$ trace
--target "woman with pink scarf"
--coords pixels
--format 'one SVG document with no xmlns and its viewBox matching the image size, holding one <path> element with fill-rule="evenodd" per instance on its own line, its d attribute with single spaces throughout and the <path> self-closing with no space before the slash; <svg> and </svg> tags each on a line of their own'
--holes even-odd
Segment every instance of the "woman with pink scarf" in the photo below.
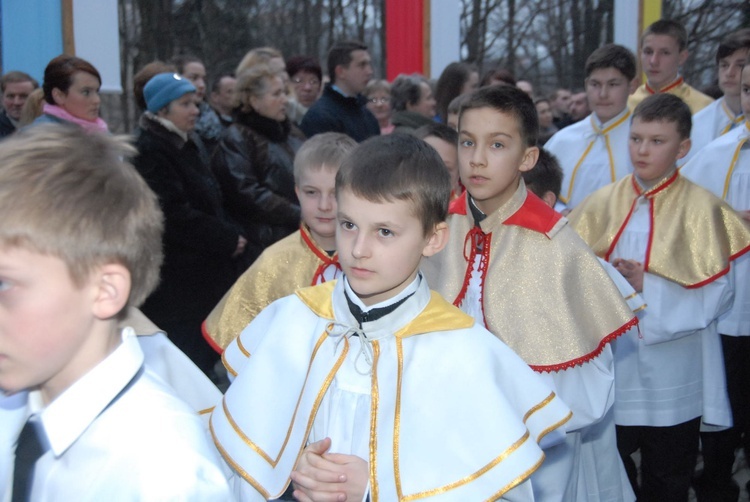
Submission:
<svg viewBox="0 0 750 502">
<path fill-rule="evenodd" d="M 99 73 L 91 63 L 80 58 L 63 54 L 52 59 L 45 68 L 43 88 L 44 96 L 44 103 L 41 116 L 36 119 L 32 124 L 47 123 L 69 123 L 74 124 L 90 132 L 108 132 L 107 123 L 99 117 L 101 77 Z"/>
</svg>

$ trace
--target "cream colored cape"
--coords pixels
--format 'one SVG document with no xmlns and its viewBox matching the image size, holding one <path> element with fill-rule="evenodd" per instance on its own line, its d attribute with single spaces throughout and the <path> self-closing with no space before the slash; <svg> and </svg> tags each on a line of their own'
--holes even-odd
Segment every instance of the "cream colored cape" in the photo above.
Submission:
<svg viewBox="0 0 750 502">
<path fill-rule="evenodd" d="M 693 115 L 707 106 L 715 100 L 687 84 L 682 77 L 678 77 L 675 81 L 665 87 L 658 92 L 673 94 L 681 98 L 689 107 Z M 637 105 L 647 97 L 656 93 L 647 83 L 644 83 L 628 98 L 628 106 L 633 111 Z"/>
<path fill-rule="evenodd" d="M 481 233 L 474 229 L 474 219 L 467 209 L 468 195 L 453 203 L 449 220 L 451 237 L 445 249 L 429 260 L 438 278 L 428 278 L 436 289 L 455 305 L 460 305 L 468 285 L 474 260 L 472 238 L 484 238 L 486 244 L 484 248 L 489 265 L 485 274 L 482 304 L 487 328 L 514 350 L 536 371 L 559 371 L 579 365 L 596 357 L 608 343 L 637 324 L 637 319 L 588 247 L 567 224 L 567 220 L 528 191 L 522 181 L 509 202 L 481 222 Z"/>
<path fill-rule="evenodd" d="M 570 214 L 572 225 L 598 256 L 608 261 L 628 221 L 638 199 L 643 196 L 650 202 L 651 234 L 644 265 L 646 271 L 688 288 L 700 287 L 727 273 L 732 260 L 750 250 L 750 228 L 729 205 L 705 189 L 693 183 L 677 172 L 648 191 L 644 191 L 632 174 L 596 192 Z"/>
<path fill-rule="evenodd" d="M 338 265 L 337 255 L 331 257 L 315 243 L 306 227 L 302 225 L 299 231 L 290 235 L 266 249 L 256 261 L 249 267 L 224 296 L 208 316 L 202 326 L 204 337 L 218 352 L 222 352 L 259 313 L 264 308 L 275 300 L 291 294 L 298 288 L 314 285 L 318 282 L 318 275 L 329 265 Z"/>
<path fill-rule="evenodd" d="M 372 346 L 371 419 L 365 426 L 371 431 L 368 463 L 371 501 L 406 501 L 427 498 L 438 501 L 494 500 L 524 481 L 543 462 L 544 454 L 536 443 L 546 434 L 561 427 L 570 417 L 570 411 L 522 360 L 469 317 L 445 301 L 422 281 L 415 294 L 388 316 L 364 324 L 362 331 Z M 218 450 L 244 481 L 241 490 L 250 500 L 255 492 L 266 498 L 277 498 L 288 486 L 290 474 L 305 446 L 322 399 L 349 350 L 348 334 L 358 327 L 346 304 L 343 281 L 331 281 L 274 302 L 251 323 L 224 353 L 236 378 L 211 417 L 211 428 Z"/>
</svg>

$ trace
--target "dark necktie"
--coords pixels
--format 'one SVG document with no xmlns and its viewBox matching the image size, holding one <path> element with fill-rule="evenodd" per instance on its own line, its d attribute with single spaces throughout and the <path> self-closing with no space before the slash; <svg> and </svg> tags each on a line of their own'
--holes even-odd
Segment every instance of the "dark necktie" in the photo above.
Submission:
<svg viewBox="0 0 750 502">
<path fill-rule="evenodd" d="M 44 452 L 35 424 L 29 419 L 21 430 L 15 450 L 15 459 L 13 485 L 12 502 L 29 502 L 30 496 L 35 464 Z"/>
<path fill-rule="evenodd" d="M 392 312 L 401 305 L 415 293 L 412 293 L 398 301 L 384 307 L 376 308 L 363 312 L 360 307 L 351 300 L 346 292 L 344 292 L 350 311 L 359 324 L 361 329 L 364 322 L 372 322 L 377 320 Z"/>
</svg>

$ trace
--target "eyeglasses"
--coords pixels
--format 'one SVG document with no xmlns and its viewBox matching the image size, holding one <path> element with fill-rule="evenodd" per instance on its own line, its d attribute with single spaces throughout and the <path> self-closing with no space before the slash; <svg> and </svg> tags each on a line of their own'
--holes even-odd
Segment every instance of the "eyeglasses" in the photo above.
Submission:
<svg viewBox="0 0 750 502">
<path fill-rule="evenodd" d="M 293 78 L 292 81 L 295 85 L 309 85 L 313 87 L 316 87 L 320 85 L 320 81 L 319 80 L 314 78 L 305 80 L 306 79 L 297 78 Z"/>
<path fill-rule="evenodd" d="M 371 98 L 367 101 L 375 105 L 380 104 L 384 104 L 389 103 L 390 99 L 391 98 L 384 97 L 382 98 Z"/>
</svg>

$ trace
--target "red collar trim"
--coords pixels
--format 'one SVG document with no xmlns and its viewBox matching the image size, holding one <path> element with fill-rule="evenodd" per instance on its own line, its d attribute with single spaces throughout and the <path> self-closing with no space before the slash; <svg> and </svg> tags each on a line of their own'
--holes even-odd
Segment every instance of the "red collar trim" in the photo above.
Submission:
<svg viewBox="0 0 750 502">
<path fill-rule="evenodd" d="M 303 240 L 308 247 L 324 264 L 328 265 L 333 264 L 338 262 L 338 258 L 337 254 L 330 256 L 324 251 L 313 241 L 311 236 L 305 225 L 301 225 L 300 230 L 301 235 Z"/>
<path fill-rule="evenodd" d="M 527 196 L 521 207 L 516 212 L 502 223 L 506 225 L 514 225 L 529 229 L 541 233 L 546 234 L 552 230 L 562 216 L 551 208 L 534 193 L 527 191 Z"/>
<path fill-rule="evenodd" d="M 562 216 L 551 208 L 537 196 L 528 190 L 526 199 L 518 210 L 502 223 L 506 225 L 515 225 L 545 234 L 552 230 Z M 449 213 L 453 214 L 466 215 L 468 211 L 468 196 L 465 195 L 451 202 L 449 206 Z"/>
<path fill-rule="evenodd" d="M 468 197 L 465 191 L 459 197 L 453 200 L 449 204 L 449 214 L 455 214 L 466 215 L 468 209 L 467 205 L 467 201 Z"/>
<path fill-rule="evenodd" d="M 679 175 L 679 169 L 675 169 L 674 173 L 668 178 L 649 190 L 644 192 L 638 183 L 635 176 L 633 174 L 632 179 L 633 187 L 638 197 L 642 195 L 647 198 L 652 198 L 662 191 L 672 185 L 676 180 Z"/>
<path fill-rule="evenodd" d="M 683 77 L 679 76 L 675 81 L 661 89 L 659 91 L 655 90 L 646 82 L 645 85 L 646 90 L 651 94 L 662 93 L 668 92 L 673 89 L 682 85 L 684 81 Z"/>
</svg>

